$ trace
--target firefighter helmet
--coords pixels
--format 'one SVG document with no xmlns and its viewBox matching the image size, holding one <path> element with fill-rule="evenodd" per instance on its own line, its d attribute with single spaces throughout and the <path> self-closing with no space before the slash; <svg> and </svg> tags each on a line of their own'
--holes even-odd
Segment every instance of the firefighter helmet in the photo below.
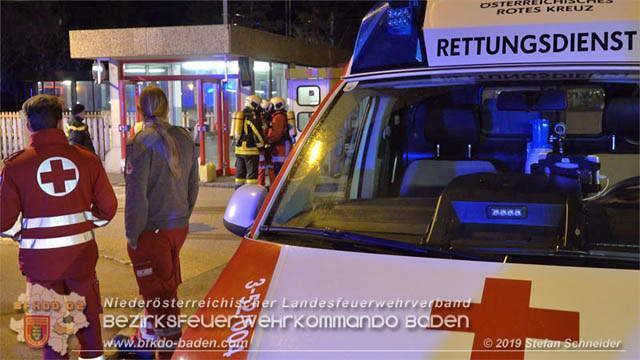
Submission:
<svg viewBox="0 0 640 360">
<path fill-rule="evenodd" d="M 263 99 L 262 100 L 260 106 L 262 110 L 266 112 L 270 112 L 273 108 L 273 106 L 269 100 Z"/>
<path fill-rule="evenodd" d="M 286 103 L 284 99 L 278 96 L 277 96 L 270 99 L 271 104 L 273 104 L 273 109 L 277 111 L 280 110 L 284 110 L 286 106 Z"/>
<path fill-rule="evenodd" d="M 247 97 L 245 101 L 245 107 L 249 107 L 254 110 L 258 109 L 262 101 L 260 97 L 256 95 L 251 95 Z"/>
</svg>

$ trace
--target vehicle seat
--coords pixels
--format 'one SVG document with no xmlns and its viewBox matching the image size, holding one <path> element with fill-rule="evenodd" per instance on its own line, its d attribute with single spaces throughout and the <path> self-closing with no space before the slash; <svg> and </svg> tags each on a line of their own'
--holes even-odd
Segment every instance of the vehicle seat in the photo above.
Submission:
<svg viewBox="0 0 640 360">
<path fill-rule="evenodd" d="M 446 103 L 446 100 L 436 99 L 427 102 L 424 130 L 424 134 L 428 142 L 435 144 L 440 144 L 444 150 L 451 152 L 454 147 L 454 153 L 460 152 L 462 155 L 466 154 L 466 149 L 468 144 L 476 144 L 479 140 L 479 120 L 477 114 L 477 107 L 471 104 L 465 105 L 451 105 Z"/>
<path fill-rule="evenodd" d="M 442 191 L 452 180 L 458 176 L 481 172 L 496 173 L 496 169 L 491 162 L 484 160 L 444 160 L 422 159 L 411 162 L 406 170 L 402 180 L 399 196 L 408 197 L 434 197 L 439 195 Z"/>
<path fill-rule="evenodd" d="M 606 176 L 608 179 L 608 183 L 609 187 L 619 182 L 633 177 L 640 176 L 640 165 L 637 154 L 596 153 L 595 155 L 599 158 L 601 166 L 600 171 L 600 175 Z"/>
<path fill-rule="evenodd" d="M 469 157 L 469 149 L 479 142 L 479 122 L 476 105 L 470 104 L 454 105 L 452 100 L 445 97 L 430 99 L 426 104 L 424 134 L 428 142 L 435 145 L 440 145 L 441 154 L 440 158 L 416 160 L 410 163 L 404 173 L 399 192 L 399 196 L 414 197 L 423 197 L 438 196 L 442 191 L 455 177 L 480 172 L 496 173 L 496 167 L 491 161 Z"/>
<path fill-rule="evenodd" d="M 605 134 L 610 135 L 621 135 L 633 140 L 637 141 L 639 136 L 639 123 L 638 119 L 640 106 L 638 97 L 629 97 L 627 98 L 612 98 L 606 105 L 603 114 L 603 129 Z"/>
<path fill-rule="evenodd" d="M 603 114 L 603 130 L 606 135 L 618 135 L 618 143 L 623 143 L 622 136 L 638 142 L 639 128 L 640 106 L 638 97 L 623 97 L 621 98 L 611 98 L 606 105 Z M 640 175 L 640 166 L 637 153 L 614 153 L 596 153 L 595 155 L 599 157 L 601 166 L 600 174 L 607 176 L 610 186 L 626 179 Z"/>
</svg>

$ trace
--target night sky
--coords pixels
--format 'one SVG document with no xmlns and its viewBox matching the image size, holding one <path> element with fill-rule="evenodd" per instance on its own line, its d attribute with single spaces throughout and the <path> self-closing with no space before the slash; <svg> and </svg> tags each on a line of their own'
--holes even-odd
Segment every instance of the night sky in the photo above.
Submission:
<svg viewBox="0 0 640 360">
<path fill-rule="evenodd" d="M 51 80 L 71 76 L 78 80 L 91 80 L 91 60 L 70 60 L 68 30 L 135 27 L 176 26 L 222 24 L 222 1 L 42 1 L 1 1 L 0 3 L 1 23 L 1 42 L 2 100 L 0 104 L 4 111 L 18 109 L 30 84 L 28 81 Z M 336 47 L 352 50 L 361 19 L 375 3 L 371 1 L 292 1 L 290 5 L 291 11 L 291 36 L 316 43 L 332 44 Z M 229 23 L 284 35 L 287 29 L 287 3 L 283 1 L 229 1 Z"/>
</svg>

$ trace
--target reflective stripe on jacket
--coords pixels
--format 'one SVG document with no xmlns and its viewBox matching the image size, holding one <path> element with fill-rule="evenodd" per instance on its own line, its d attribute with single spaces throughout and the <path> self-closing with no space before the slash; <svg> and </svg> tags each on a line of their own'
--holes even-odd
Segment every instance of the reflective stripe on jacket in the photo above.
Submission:
<svg viewBox="0 0 640 360">
<path fill-rule="evenodd" d="M 64 132 L 58 129 L 46 129 L 31 134 L 31 146 L 18 154 L 5 160 L 0 185 L 0 226 L 2 232 L 13 227 L 21 213 L 21 233 L 15 236 L 22 242 L 19 256 L 21 269 L 27 276 L 42 280 L 57 279 L 67 276 L 80 276 L 93 272 L 97 255 L 97 248 L 93 242 L 93 228 L 106 225 L 115 215 L 117 208 L 117 199 L 100 160 L 95 154 L 82 147 L 69 145 Z"/>
<path fill-rule="evenodd" d="M 262 132 L 262 127 L 260 123 L 260 115 L 249 109 L 245 109 L 243 112 L 244 116 L 242 136 L 235 148 L 235 155 L 259 155 L 264 147 L 264 138 Z"/>
</svg>

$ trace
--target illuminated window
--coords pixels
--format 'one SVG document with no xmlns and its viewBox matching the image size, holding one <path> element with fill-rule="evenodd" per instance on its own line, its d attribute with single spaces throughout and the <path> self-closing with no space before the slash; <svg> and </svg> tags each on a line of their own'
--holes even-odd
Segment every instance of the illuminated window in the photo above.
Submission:
<svg viewBox="0 0 640 360">
<path fill-rule="evenodd" d="M 95 111 L 106 110 L 110 110 L 110 97 L 109 84 L 105 83 L 99 84 L 93 83 L 93 89 L 94 109 Z"/>
<path fill-rule="evenodd" d="M 287 64 L 273 63 L 271 65 L 271 97 L 278 96 L 287 99 L 287 83 L 286 76 L 285 72 L 287 68 Z"/>
<path fill-rule="evenodd" d="M 299 86 L 297 89 L 297 98 L 296 100 L 299 106 L 316 106 L 320 104 L 321 95 L 320 92 L 320 88 L 317 86 Z"/>
<path fill-rule="evenodd" d="M 313 114 L 312 112 L 299 112 L 297 115 L 297 126 L 298 132 L 302 132 L 305 128 Z"/>
<path fill-rule="evenodd" d="M 76 91 L 76 103 L 83 104 L 87 111 L 95 111 L 94 100 L 94 96 L 93 81 L 77 81 L 75 89 Z"/>
<path fill-rule="evenodd" d="M 255 61 L 253 66 L 254 78 L 254 90 L 255 94 L 262 98 L 269 99 L 269 78 L 270 66 L 268 62 Z"/>
<path fill-rule="evenodd" d="M 225 69 L 227 74 L 237 74 L 239 70 L 238 69 L 238 61 L 223 61 L 220 60 L 216 61 L 187 61 L 180 64 L 180 75 L 193 75 L 210 74 L 225 75 Z"/>
</svg>

